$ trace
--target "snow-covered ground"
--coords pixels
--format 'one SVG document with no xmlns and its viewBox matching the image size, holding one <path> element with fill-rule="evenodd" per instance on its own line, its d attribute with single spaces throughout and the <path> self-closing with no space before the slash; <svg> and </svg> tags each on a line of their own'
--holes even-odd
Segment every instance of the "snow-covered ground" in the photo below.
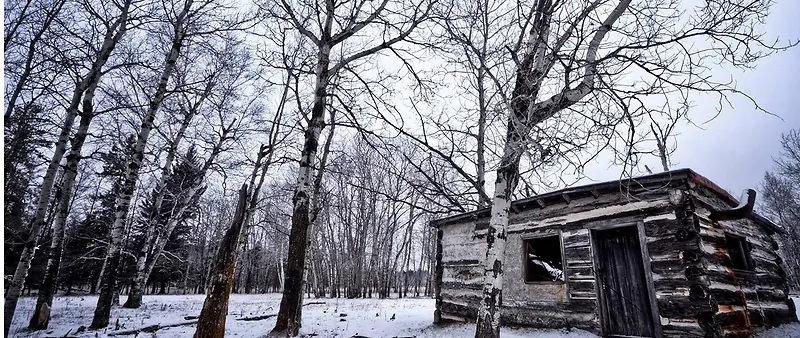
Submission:
<svg viewBox="0 0 800 338">
<path fill-rule="evenodd" d="M 440 337 L 444 338 L 469 337 L 474 334 L 474 324 L 451 325 L 440 327 L 431 325 L 435 302 L 431 299 L 390 299 L 386 300 L 368 299 L 310 299 L 305 302 L 324 302 L 324 304 L 312 304 L 304 307 L 302 335 L 309 337 L 344 337 L 363 336 L 372 338 L 379 337 Z M 86 326 L 90 323 L 97 298 L 92 296 L 56 297 L 49 331 L 28 332 L 25 328 L 33 309 L 35 298 L 28 297 L 20 300 L 11 332 L 14 337 L 62 337 L 69 334 L 84 337 L 104 337 L 118 327 L 122 330 L 134 329 L 157 324 L 162 325 L 186 322 L 185 316 L 198 316 L 204 299 L 203 295 L 165 295 L 161 296 L 145 296 L 143 307 L 139 309 L 116 308 L 112 310 L 111 326 L 106 330 L 75 333 L 80 326 Z M 280 297 L 277 293 L 264 295 L 232 295 L 226 327 L 226 337 L 263 337 L 274 325 L 275 317 L 253 321 L 242 321 L 237 319 L 277 313 Z M 567 338 L 597 337 L 592 334 L 581 330 L 555 331 L 504 328 L 501 335 L 505 338 L 528 337 Z M 147 333 L 138 335 L 145 337 L 193 337 L 194 325 L 186 325 L 160 329 L 155 334 Z M 800 324 L 794 323 L 765 332 L 759 337 L 800 337 Z M 794 298 L 796 303 L 800 309 L 800 298 Z"/>
<path fill-rule="evenodd" d="M 432 325 L 434 303 L 433 299 L 309 299 L 305 302 L 324 302 L 324 304 L 313 304 L 304 306 L 302 335 L 310 336 L 315 333 L 319 337 L 352 337 L 357 335 L 369 337 L 443 337 L 466 337 L 474 335 L 474 324 L 454 325 L 439 327 Z M 113 308 L 110 329 L 98 332 L 100 337 L 112 332 L 118 319 L 121 330 L 138 328 L 156 324 L 160 325 L 185 322 L 184 316 L 195 316 L 199 314 L 204 300 L 204 295 L 166 295 L 162 296 L 145 296 L 143 307 L 139 309 Z M 35 305 L 35 298 L 25 298 L 20 300 L 11 331 L 17 337 L 61 337 L 69 332 L 73 333 L 82 325 L 86 326 L 90 324 L 97 297 L 56 297 L 52 311 L 53 315 L 50 324 L 51 330 L 34 332 L 28 332 L 25 328 Z M 226 337 L 257 337 L 266 335 L 275 324 L 275 317 L 254 321 L 241 321 L 236 319 L 277 313 L 280 300 L 280 294 L 254 295 L 233 294 L 231 298 L 226 326 Z M 541 331 L 526 329 L 503 329 L 503 337 L 524 337 L 539 336 L 551 338 L 578 338 L 596 336 L 584 331 Z M 159 329 L 156 333 L 158 337 L 193 337 L 194 325 Z M 94 337 L 97 331 L 90 331 L 76 335 L 82 337 Z"/>
<path fill-rule="evenodd" d="M 768 330 L 761 334 L 757 335 L 757 337 L 762 338 L 780 338 L 784 337 L 791 338 L 800 338 L 800 323 L 794 323 L 782 326 Z M 795 304 L 796 315 L 800 322 L 800 296 L 790 296 Z"/>
</svg>

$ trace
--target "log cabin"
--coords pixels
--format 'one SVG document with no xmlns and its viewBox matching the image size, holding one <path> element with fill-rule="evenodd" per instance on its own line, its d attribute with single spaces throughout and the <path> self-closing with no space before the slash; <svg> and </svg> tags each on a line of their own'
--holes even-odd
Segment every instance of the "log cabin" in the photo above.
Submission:
<svg viewBox="0 0 800 338">
<path fill-rule="evenodd" d="M 574 187 L 515 201 L 511 205 L 504 260 L 501 317 L 502 325 L 544 328 L 580 328 L 603 336 L 636 337 L 748 337 L 764 329 L 796 320 L 794 305 L 789 298 L 785 276 L 774 235 L 783 231 L 780 227 L 752 211 L 756 191 L 747 189 L 741 202 L 709 180 L 689 169 L 681 169 L 636 178 Z M 489 208 L 433 220 L 430 225 L 437 230 L 435 281 L 436 308 L 433 319 L 437 323 L 475 320 L 482 295 L 483 277 Z"/>
</svg>

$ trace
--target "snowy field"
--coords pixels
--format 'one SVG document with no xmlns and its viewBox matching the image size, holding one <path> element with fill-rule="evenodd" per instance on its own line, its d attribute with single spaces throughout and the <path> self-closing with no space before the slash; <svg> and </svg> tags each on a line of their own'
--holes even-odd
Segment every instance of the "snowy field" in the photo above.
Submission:
<svg viewBox="0 0 800 338">
<path fill-rule="evenodd" d="M 417 337 L 444 338 L 469 337 L 474 334 L 474 324 L 451 325 L 440 327 L 431 325 L 435 302 L 431 299 L 391 299 L 387 300 L 367 299 L 311 299 L 306 301 L 313 303 L 324 302 L 324 304 L 311 304 L 304 307 L 302 335 L 306 337 Z M 65 336 L 94 337 L 105 337 L 117 332 L 154 325 L 165 325 L 189 322 L 184 317 L 198 315 L 204 299 L 204 295 L 164 295 L 160 296 L 145 296 L 143 307 L 139 309 L 116 308 L 112 310 L 111 326 L 107 330 L 75 333 L 79 326 L 90 324 L 97 297 L 90 296 L 57 297 L 54 302 L 53 314 L 50 325 L 51 329 L 46 331 L 28 332 L 25 328 L 34 306 L 35 298 L 27 297 L 20 300 L 16 317 L 12 325 L 11 332 L 14 337 L 61 337 Z M 275 314 L 280 301 L 280 294 L 256 295 L 238 295 L 232 295 L 226 329 L 226 337 L 263 337 L 274 325 L 275 317 L 260 320 L 244 321 L 240 319 Z M 504 329 L 501 336 L 510 338 L 523 337 L 571 338 L 596 337 L 590 333 L 578 330 L 550 331 L 526 329 Z M 141 333 L 137 337 L 192 337 L 194 330 L 193 324 L 159 329 L 156 333 Z M 800 324 L 795 324 L 777 328 L 759 336 L 768 338 L 800 337 Z M 795 299 L 796 303 L 800 306 L 800 299 Z"/>
</svg>

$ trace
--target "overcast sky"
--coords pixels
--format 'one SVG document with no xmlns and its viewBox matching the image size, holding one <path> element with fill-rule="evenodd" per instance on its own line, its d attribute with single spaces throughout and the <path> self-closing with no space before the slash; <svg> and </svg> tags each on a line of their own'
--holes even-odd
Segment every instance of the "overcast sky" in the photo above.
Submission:
<svg viewBox="0 0 800 338">
<path fill-rule="evenodd" d="M 757 188 L 764 173 L 772 167 L 772 158 L 780 153 L 780 134 L 800 127 L 800 51 L 799 46 L 760 61 L 757 68 L 733 75 L 739 89 L 750 95 L 765 109 L 780 116 L 783 120 L 756 110 L 751 102 L 742 98 L 731 99 L 732 108 L 727 106 L 717 118 L 705 124 L 700 124 L 715 115 L 716 100 L 695 100 L 696 106 L 691 112 L 692 118 L 702 129 L 691 126 L 681 128 L 677 137 L 678 147 L 672 158 L 673 169 L 691 168 L 726 189 L 735 192 L 737 199 L 740 191 L 746 188 Z M 800 36 L 800 22 L 797 17 L 800 12 L 800 0 L 779 0 L 773 6 L 765 28 L 768 41 L 778 37 L 784 42 L 798 40 Z M 619 170 L 608 170 L 608 163 L 598 163 L 587 169 L 586 174 L 594 180 L 611 180 L 619 178 Z M 658 159 L 653 157 L 642 160 L 655 172 L 661 168 Z"/>
</svg>

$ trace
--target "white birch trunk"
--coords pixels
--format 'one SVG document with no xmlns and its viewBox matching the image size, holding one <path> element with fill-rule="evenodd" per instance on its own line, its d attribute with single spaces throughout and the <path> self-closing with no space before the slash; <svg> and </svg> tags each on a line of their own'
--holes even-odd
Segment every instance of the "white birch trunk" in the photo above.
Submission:
<svg viewBox="0 0 800 338">
<path fill-rule="evenodd" d="M 191 108 L 186 114 L 175 137 L 171 142 L 159 180 L 156 185 L 157 193 L 152 207 L 153 209 L 145 226 L 145 240 L 137 259 L 134 281 L 123 307 L 128 308 L 139 308 L 141 305 L 142 298 L 149 274 L 146 269 L 148 259 L 152 254 L 155 244 L 153 239 L 156 229 L 158 217 L 160 213 L 166 191 L 166 182 L 171 170 L 178 149 L 186 130 L 193 119 L 195 110 Z"/>
<path fill-rule="evenodd" d="M 91 327 L 95 329 L 106 327 L 109 321 L 111 304 L 113 300 L 113 293 L 116 288 L 116 274 L 121 252 L 124 229 L 130 207 L 131 200 L 136 183 L 138 179 L 144 155 L 144 150 L 153 127 L 154 120 L 166 93 L 168 81 L 172 74 L 179 56 L 185 35 L 184 24 L 193 1 L 187 0 L 182 11 L 177 16 L 175 22 L 171 48 L 166 57 L 164 67 L 154 94 L 149 104 L 148 110 L 139 130 L 132 157 L 128 159 L 124 174 L 122 187 L 116 201 L 116 211 L 114 221 L 111 228 L 111 240 L 108 247 L 106 258 L 109 262 L 101 288 Z"/>
<path fill-rule="evenodd" d="M 307 233 L 310 222 L 310 200 L 313 194 L 314 173 L 313 166 L 317 151 L 319 137 L 324 127 L 324 117 L 329 77 L 330 53 L 331 46 L 324 42 L 319 48 L 316 73 L 315 97 L 312 109 L 312 115 L 305 133 L 305 143 L 301 154 L 296 187 L 293 199 L 293 206 L 292 227 L 289 240 L 289 262 L 285 277 L 284 290 L 276 324 L 271 332 L 281 334 L 286 331 L 292 336 L 296 336 L 299 329 L 299 324 L 295 324 L 298 317 L 299 303 L 302 293 L 302 282 L 304 271 L 308 238 Z M 330 15 L 327 20 L 327 28 L 330 32 L 331 19 Z"/>
<path fill-rule="evenodd" d="M 129 9 L 132 0 L 126 0 L 116 21 L 111 25 L 106 33 L 97 57 L 88 73 L 78 83 L 74 89 L 54 151 L 44 177 L 37 201 L 28 240 L 25 245 L 13 277 L 6 294 L 4 306 L 4 336 L 8 336 L 11 323 L 13 319 L 18 299 L 21 293 L 37 247 L 38 239 L 46 223 L 47 209 L 50 199 L 55 177 L 66 149 L 72 127 L 76 118 L 81 100 L 85 91 L 91 86 L 99 83 L 102 69 L 119 41 L 126 31 Z"/>
<path fill-rule="evenodd" d="M 204 188 L 204 185 L 196 185 L 183 192 L 180 199 L 175 204 L 175 208 L 164 228 L 149 245 L 149 249 L 143 260 L 137 262 L 137 277 L 136 283 L 140 283 L 139 306 L 141 305 L 141 296 L 148 280 L 172 233 L 175 229 L 182 218 L 183 214 L 187 211 L 191 203 Z M 224 144 L 231 129 L 230 127 L 223 130 L 219 141 L 215 145 L 200 171 L 201 174 L 204 178 L 208 170 L 214 165 L 217 156 L 221 153 Z"/>
<path fill-rule="evenodd" d="M 517 72 L 517 81 L 513 92 L 505 146 L 497 174 L 494 197 L 487 236 L 487 252 L 484 264 L 484 287 L 476 327 L 476 338 L 499 338 L 500 320 L 500 306 L 502 301 L 503 267 L 509 211 L 512 194 L 518 182 L 519 160 L 528 142 L 530 130 L 536 125 L 550 118 L 560 111 L 577 102 L 591 92 L 596 76 L 596 63 L 598 50 L 603 39 L 614 23 L 627 8 L 631 0 L 621 0 L 595 33 L 588 45 L 585 58 L 586 65 L 581 83 L 575 88 L 566 89 L 544 101 L 536 103 L 540 87 L 551 64 L 547 60 L 548 37 L 550 32 L 550 16 L 552 12 L 552 0 L 542 0 L 532 26 L 527 49 Z"/>
<path fill-rule="evenodd" d="M 36 306 L 29 324 L 29 329 L 47 329 L 51 312 L 42 310 L 46 303 L 47 309 L 51 309 L 53 296 L 57 289 L 57 281 L 62 253 L 65 227 L 69 213 L 72 197 L 74 191 L 82 149 L 87 136 L 91 122 L 94 116 L 93 103 L 94 94 L 97 87 L 97 81 L 86 90 L 83 101 L 83 111 L 78 129 L 72 139 L 63 179 L 61 194 L 57 201 L 58 207 L 53 224 L 53 237 L 51 241 L 50 251 L 43 280 L 40 284 Z"/>
</svg>

